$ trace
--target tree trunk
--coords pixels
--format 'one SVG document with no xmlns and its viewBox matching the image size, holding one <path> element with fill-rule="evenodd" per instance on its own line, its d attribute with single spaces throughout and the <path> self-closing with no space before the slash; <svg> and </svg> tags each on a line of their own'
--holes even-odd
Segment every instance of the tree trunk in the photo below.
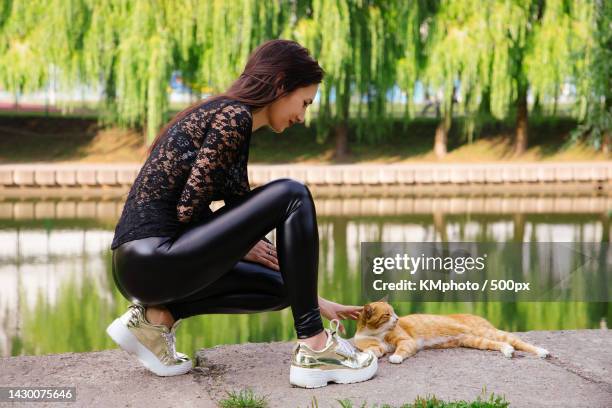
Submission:
<svg viewBox="0 0 612 408">
<path fill-rule="evenodd" d="M 447 133 L 444 118 L 439 124 L 436 129 L 435 133 L 434 148 L 434 152 L 437 158 L 441 159 L 446 156 L 447 152 Z"/>
<path fill-rule="evenodd" d="M 612 136 L 610 130 L 611 129 L 607 129 L 603 131 L 602 136 L 601 150 L 603 154 L 609 155 L 611 151 Z M 607 97 L 605 103 L 605 107 L 606 111 L 610 111 L 612 107 L 612 97 Z"/>
<path fill-rule="evenodd" d="M 456 97 L 456 88 L 457 87 L 453 86 L 450 105 L 444 112 L 442 119 L 436 129 L 434 143 L 434 152 L 437 158 L 440 159 L 446 156 L 447 152 L 448 136 L 452 123 L 453 108 Z"/>
<path fill-rule="evenodd" d="M 450 129 L 452 121 L 452 109 L 444 113 L 444 116 L 438 125 L 435 132 L 434 147 L 434 153 L 438 159 L 444 158 L 446 156 L 447 152 L 448 133 Z"/>
<path fill-rule="evenodd" d="M 348 125 L 346 121 L 342 121 L 334 127 L 335 139 L 335 148 L 334 159 L 338 161 L 343 161 L 347 159 L 351 154 L 348 141 Z"/>
<path fill-rule="evenodd" d="M 606 130 L 606 131 L 603 132 L 602 137 L 601 150 L 605 155 L 609 155 L 610 153 L 610 132 Z"/>
<path fill-rule="evenodd" d="M 527 93 L 527 87 L 520 88 L 517 104 L 516 132 L 515 149 L 515 154 L 518 155 L 524 154 L 527 148 L 528 134 L 528 116 Z"/>
<path fill-rule="evenodd" d="M 489 87 L 487 87 L 483 92 L 481 97 L 481 101 L 479 107 L 479 113 L 484 116 L 491 116 L 491 92 Z"/>
<path fill-rule="evenodd" d="M 542 116 L 542 106 L 540 98 L 540 96 L 539 94 L 535 96 L 534 102 L 532 108 L 532 116 Z"/>
<path fill-rule="evenodd" d="M 348 91 L 350 88 L 350 78 L 348 74 L 344 78 L 345 84 L 345 90 L 344 94 L 340 96 L 342 104 L 339 107 L 340 110 L 337 114 L 337 123 L 334 128 L 335 132 L 336 147 L 334 155 L 334 159 L 341 162 L 347 160 L 351 154 L 348 137 L 350 110 L 350 92 Z"/>
</svg>

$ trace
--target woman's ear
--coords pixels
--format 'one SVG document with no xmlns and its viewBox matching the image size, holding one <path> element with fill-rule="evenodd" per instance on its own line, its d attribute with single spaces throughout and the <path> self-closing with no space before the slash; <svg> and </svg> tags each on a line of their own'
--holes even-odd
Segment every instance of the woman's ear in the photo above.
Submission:
<svg viewBox="0 0 612 408">
<path fill-rule="evenodd" d="M 281 84 L 281 85 L 276 88 L 276 97 L 278 97 L 284 93 L 285 91 L 284 85 Z"/>
<path fill-rule="evenodd" d="M 275 79 L 274 84 L 276 88 L 276 95 L 277 97 L 281 95 L 285 92 L 285 88 L 284 84 L 285 80 L 285 76 L 283 72 L 280 72 Z"/>
</svg>

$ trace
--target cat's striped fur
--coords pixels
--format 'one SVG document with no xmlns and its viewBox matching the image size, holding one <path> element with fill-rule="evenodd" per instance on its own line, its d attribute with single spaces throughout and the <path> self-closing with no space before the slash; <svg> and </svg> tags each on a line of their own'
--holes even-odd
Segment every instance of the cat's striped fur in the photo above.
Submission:
<svg viewBox="0 0 612 408">
<path fill-rule="evenodd" d="M 495 328 L 492 324 L 482 317 L 470 314 L 435 315 L 431 314 L 412 314 L 401 317 L 396 315 L 391 305 L 382 299 L 364 306 L 357 324 L 357 329 L 354 339 L 355 345 L 362 351 L 370 348 L 378 357 L 393 352 L 388 361 L 395 363 L 401 363 L 404 359 L 413 355 L 421 349 L 430 348 L 468 347 L 486 350 L 498 350 L 506 357 L 511 358 L 515 350 L 530 352 L 542 358 L 546 358 L 550 354 L 547 350 L 522 341 L 515 335 Z"/>
</svg>

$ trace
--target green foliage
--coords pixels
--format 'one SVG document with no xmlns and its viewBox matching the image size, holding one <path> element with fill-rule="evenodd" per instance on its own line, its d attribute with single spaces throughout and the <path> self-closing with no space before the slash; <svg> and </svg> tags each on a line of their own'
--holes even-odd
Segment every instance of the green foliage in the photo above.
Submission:
<svg viewBox="0 0 612 408">
<path fill-rule="evenodd" d="M 583 10 L 581 15 L 589 24 L 595 28 L 592 34 L 593 38 L 589 42 L 592 46 L 583 48 L 581 57 L 582 68 L 588 73 L 578 78 L 578 87 L 580 98 L 580 116 L 584 121 L 573 134 L 572 143 L 584 135 L 587 141 L 597 149 L 601 148 L 605 138 L 610 142 L 612 127 L 612 3 L 608 1 L 596 1 L 592 17 L 588 14 L 588 10 Z"/>
<path fill-rule="evenodd" d="M 413 402 L 403 404 L 396 408 L 507 408 L 511 404 L 506 400 L 504 396 L 496 395 L 493 392 L 487 399 L 486 394 L 486 387 L 483 387 L 481 395 L 477 396 L 476 400 L 470 402 L 464 400 L 448 402 L 440 400 L 434 395 L 423 397 L 417 396 Z M 367 401 L 362 403 L 355 408 L 395 408 L 388 404 L 384 404 L 380 405 L 376 403 L 372 405 L 368 405 Z M 354 408 L 354 404 L 349 398 L 335 400 L 339 403 L 339 408 Z M 311 401 L 307 408 L 319 408 L 318 400 L 313 396 Z"/>
<path fill-rule="evenodd" d="M 320 87 L 320 102 L 316 119 L 318 139 L 322 140 L 337 123 L 345 124 L 349 117 L 355 119 L 357 140 L 378 141 L 388 135 L 391 107 L 386 98 L 396 84 L 409 98 L 403 114 L 406 120 L 412 115 L 411 98 L 419 81 L 442 96 L 441 113 L 452 113 L 453 93 L 461 105 L 462 112 L 468 119 L 465 131 L 471 135 L 478 130 L 483 111 L 498 118 L 511 117 L 516 99 L 528 89 L 534 98 L 555 110 L 564 83 L 575 85 L 580 99 L 575 112 L 586 122 L 581 134 L 588 133 L 595 144 L 610 127 L 610 31 L 610 2 L 599 0 L 500 0 L 483 2 L 478 0 L 297 0 L 292 2 L 281 0 L 180 0 L 17 0 L 0 3 L 0 87 L 18 96 L 24 92 L 43 90 L 54 76 L 59 77 L 58 90 L 72 90 L 78 84 L 86 84 L 103 94 L 101 121 L 127 127 L 145 128 L 148 142 L 168 119 L 169 78 L 174 69 L 179 71 L 196 96 L 225 90 L 242 70 L 250 52 L 263 41 L 273 38 L 295 39 L 310 49 L 328 74 Z"/>
<path fill-rule="evenodd" d="M 506 408 L 510 406 L 510 403 L 506 400 L 504 396 L 500 396 L 493 393 L 487 398 L 486 395 L 486 387 L 483 387 L 481 395 L 477 396 L 476 401 L 466 401 L 464 400 L 448 402 L 440 400 L 434 395 L 423 397 L 417 396 L 412 403 L 407 403 L 397 407 L 398 408 Z M 348 399 L 338 400 L 341 408 L 353 408 L 352 402 Z M 395 408 L 388 404 L 379 405 L 375 404 L 370 407 L 373 408 Z M 361 408 L 369 408 L 366 402 L 359 406 Z"/>
</svg>

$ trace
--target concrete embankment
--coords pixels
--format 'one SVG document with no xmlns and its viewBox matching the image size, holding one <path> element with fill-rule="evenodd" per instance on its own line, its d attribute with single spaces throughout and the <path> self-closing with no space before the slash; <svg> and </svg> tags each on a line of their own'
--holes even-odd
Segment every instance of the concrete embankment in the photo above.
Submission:
<svg viewBox="0 0 612 408">
<path fill-rule="evenodd" d="M 603 188 L 608 187 L 612 178 L 612 161 L 597 162 L 539 162 L 531 163 L 509 162 L 475 163 L 457 163 L 441 164 L 435 163 L 385 164 L 309 165 L 305 164 L 275 165 L 249 164 L 248 168 L 250 184 L 256 186 L 278 178 L 288 177 L 302 181 L 310 186 L 403 186 L 486 185 L 490 188 L 499 185 L 525 186 L 530 185 L 555 184 L 568 185 L 572 184 L 593 185 Z M 34 163 L 0 165 L 0 188 L 21 187 L 44 187 L 48 188 L 67 187 L 123 187 L 131 185 L 142 164 L 121 164 Z"/>
<path fill-rule="evenodd" d="M 96 352 L 0 358 L 0 386 L 76 386 L 78 400 L 65 406 L 84 406 L 181 407 L 188 406 L 213 407 L 227 396 L 226 392 L 251 388 L 257 396 L 265 396 L 270 407 L 310 407 L 315 396 L 319 407 L 339 407 L 338 399 L 350 399 L 355 406 L 389 403 L 395 406 L 413 401 L 416 396 L 434 395 L 443 400 L 474 400 L 486 386 L 486 392 L 504 395 L 513 407 L 612 407 L 612 330 L 564 330 L 517 333 L 521 338 L 548 349 L 553 356 L 545 360 L 517 351 L 513 359 L 506 359 L 499 352 L 468 349 L 425 350 L 397 365 L 389 363 L 386 356 L 380 359 L 378 372 L 374 378 L 362 383 L 342 385 L 332 383 L 320 389 L 310 390 L 292 387 L 288 381 L 292 342 L 254 343 L 213 347 L 196 351 L 198 367 L 185 375 L 167 378 L 157 377 L 147 371 L 125 352 L 116 349 Z M 62 406 L 55 403 L 37 403 L 36 406 Z"/>
</svg>

